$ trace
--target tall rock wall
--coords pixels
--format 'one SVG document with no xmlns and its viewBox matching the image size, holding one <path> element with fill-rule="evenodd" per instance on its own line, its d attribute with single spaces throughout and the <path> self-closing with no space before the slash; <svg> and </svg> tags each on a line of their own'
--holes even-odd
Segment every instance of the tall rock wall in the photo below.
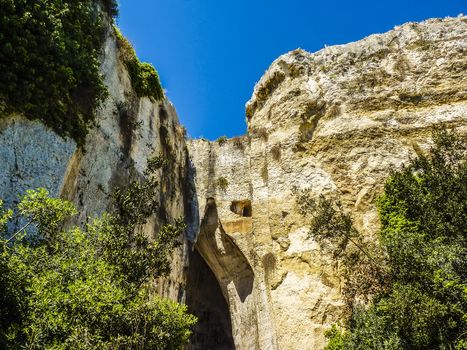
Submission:
<svg viewBox="0 0 467 350">
<path fill-rule="evenodd" d="M 170 171 L 160 174 L 159 194 L 161 205 L 160 213 L 145 228 L 147 236 L 154 236 L 164 221 L 185 215 L 184 189 L 187 172 L 185 136 L 173 106 L 167 99 L 154 103 L 148 98 L 138 98 L 132 87 L 126 67 L 121 59 L 114 31 L 110 24 L 103 50 L 101 70 L 110 95 L 97 113 L 97 125 L 91 130 L 86 139 L 84 151 L 78 148 L 73 140 L 62 138 L 38 121 L 31 121 L 19 115 L 14 115 L 0 119 L 0 198 L 5 199 L 7 205 L 14 203 L 25 190 L 44 187 L 54 196 L 60 196 L 75 203 L 79 211 L 76 222 L 83 225 L 88 218 L 99 215 L 104 211 L 110 209 L 112 191 L 119 187 L 127 185 L 131 178 L 142 176 L 148 157 L 161 154 L 170 159 Z M 173 271 L 171 277 L 160 282 L 160 293 L 176 300 L 184 298 L 187 241 L 183 238 L 184 246 L 173 256 Z"/>
<path fill-rule="evenodd" d="M 390 171 L 398 168 L 411 157 L 424 152 L 429 148 L 432 127 L 441 123 L 467 134 L 467 17 L 456 18 L 435 19 L 420 23 L 409 23 L 384 34 L 372 36 L 351 44 L 329 47 L 313 54 L 300 50 L 295 50 L 277 59 L 257 84 L 252 97 L 247 105 L 248 135 L 225 142 L 189 141 L 189 152 L 196 171 L 195 182 L 201 222 L 196 241 L 196 248 L 214 274 L 229 308 L 235 349 L 322 349 L 325 344 L 324 331 L 341 319 L 344 308 L 341 293 L 342 283 L 338 276 L 338 263 L 322 252 L 317 243 L 308 237 L 307 219 L 299 214 L 293 189 L 311 188 L 313 194 L 337 197 L 351 215 L 357 228 L 369 236 L 379 229 L 375 202 Z"/>
</svg>

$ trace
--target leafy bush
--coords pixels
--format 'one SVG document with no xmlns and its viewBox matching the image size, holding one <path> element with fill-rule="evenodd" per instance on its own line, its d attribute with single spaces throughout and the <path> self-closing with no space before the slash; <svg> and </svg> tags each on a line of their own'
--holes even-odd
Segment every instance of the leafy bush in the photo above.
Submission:
<svg viewBox="0 0 467 350">
<path fill-rule="evenodd" d="M 152 65 L 148 63 L 140 62 L 133 48 L 127 39 L 122 34 L 117 27 L 113 26 L 115 31 L 120 51 L 122 61 L 125 63 L 129 73 L 132 86 L 138 97 L 148 97 L 154 101 L 159 101 L 164 98 L 164 94 L 157 71 Z"/>
<path fill-rule="evenodd" d="M 95 120 L 94 111 L 105 98 L 107 92 L 99 71 L 99 57 L 104 40 L 105 28 L 104 21 L 96 6 L 96 0 L 73 1 L 69 0 L 50 1 L 46 0 L 0 0 L 0 77 L 0 117 L 13 113 L 21 113 L 30 119 L 39 119 L 60 135 L 72 137 L 78 144 L 82 145 L 89 128 Z"/>
<path fill-rule="evenodd" d="M 63 220 L 77 212 L 74 206 L 68 202 L 49 197 L 46 190 L 29 191 L 17 207 L 18 214 L 24 218 L 27 225 L 35 226 L 38 233 L 26 235 L 24 227 L 15 233 L 7 232 L 4 224 L 12 218 L 12 211 L 0 210 L 0 224 L 4 228 L 0 243 L 0 348 L 19 349 L 25 348 L 32 349 L 180 349 L 189 339 L 191 327 L 197 320 L 186 312 L 186 307 L 161 298 L 152 291 L 151 279 L 166 275 L 170 270 L 168 257 L 177 244 L 176 239 L 186 227 L 180 220 L 164 226 L 153 240 L 143 234 L 142 227 L 157 207 L 153 197 L 155 181 L 153 171 L 164 163 L 159 157 L 149 161 L 147 182 L 132 182 L 127 190 L 120 190 L 115 196 L 116 210 L 114 215 L 104 214 L 102 218 L 93 220 L 85 229 L 75 227 L 65 231 L 59 229 Z"/>
<path fill-rule="evenodd" d="M 159 156 L 148 159 L 147 169 L 144 173 L 146 181 L 133 180 L 126 188 L 116 190 L 113 195 L 114 199 L 114 214 L 109 218 L 110 226 L 100 228 L 108 232 L 108 240 L 102 241 L 106 248 L 103 252 L 107 259 L 117 266 L 126 279 L 134 283 L 138 286 L 145 282 L 152 276 L 164 276 L 170 272 L 170 262 L 168 258 L 168 253 L 181 244 L 177 240 L 186 227 L 182 219 L 175 220 L 174 224 L 163 225 L 155 238 L 151 241 L 146 237 L 142 229 L 152 215 L 158 212 L 160 205 L 158 201 L 158 182 L 155 176 L 155 171 L 167 165 L 167 161 Z"/>
<path fill-rule="evenodd" d="M 388 267 L 385 259 L 386 255 L 381 246 L 365 239 L 353 225 L 350 215 L 344 212 L 340 202 L 332 198 L 327 198 L 322 195 L 315 199 L 311 194 L 311 189 L 299 190 L 295 187 L 293 190 L 298 204 L 300 213 L 310 219 L 310 227 L 309 236 L 318 242 L 322 250 L 341 262 L 341 274 L 344 281 L 344 286 L 342 291 L 349 313 L 353 307 L 356 300 L 369 302 L 375 295 L 383 293 L 387 290 L 389 282 Z"/>
<path fill-rule="evenodd" d="M 456 134 L 442 129 L 434 132 L 434 145 L 429 156 L 421 156 L 413 160 L 401 170 L 391 174 L 385 186 L 384 194 L 378 202 L 382 226 L 379 237 L 382 246 L 387 252 L 389 289 L 374 296 L 373 303 L 366 307 L 355 304 L 348 331 L 340 332 L 335 329 L 330 334 L 329 349 L 465 349 L 467 329 L 467 226 L 467 183 L 466 142 Z"/>
</svg>

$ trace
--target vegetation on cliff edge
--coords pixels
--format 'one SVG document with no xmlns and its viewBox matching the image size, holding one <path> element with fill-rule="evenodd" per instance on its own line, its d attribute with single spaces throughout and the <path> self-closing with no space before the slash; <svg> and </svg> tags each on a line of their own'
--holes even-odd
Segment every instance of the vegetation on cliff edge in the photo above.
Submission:
<svg viewBox="0 0 467 350">
<path fill-rule="evenodd" d="M 73 1 L 61 0 L 48 1 L 44 0 L 0 0 L 0 85 L 0 116 L 5 116 L 11 113 L 20 113 L 30 119 L 39 119 L 60 135 L 71 137 L 82 145 L 89 128 L 95 120 L 94 111 L 104 99 L 107 93 L 99 69 L 99 58 L 105 35 L 105 30 L 103 14 L 99 11 L 96 0 Z"/>
<path fill-rule="evenodd" d="M 113 27 L 116 35 L 122 61 L 124 62 L 128 70 L 132 86 L 138 97 L 148 97 L 153 101 L 159 101 L 164 98 L 164 94 L 157 71 L 150 63 L 140 62 L 133 47 L 116 26 Z"/>
<path fill-rule="evenodd" d="M 89 129 L 94 126 L 96 118 L 95 113 L 108 94 L 100 69 L 102 51 L 108 24 L 108 20 L 118 15 L 118 6 L 116 0 L 85 0 L 81 1 L 61 0 L 0 0 L 0 89 L 0 118 L 16 113 L 21 114 L 31 120 L 38 119 L 51 128 L 59 135 L 72 138 L 82 147 Z M 147 96 L 154 100 L 161 100 L 164 96 L 157 72 L 152 65 L 140 62 L 130 44 L 117 32 L 117 38 L 121 50 L 125 51 L 125 62 L 131 78 L 132 86 L 138 96 Z"/>
</svg>

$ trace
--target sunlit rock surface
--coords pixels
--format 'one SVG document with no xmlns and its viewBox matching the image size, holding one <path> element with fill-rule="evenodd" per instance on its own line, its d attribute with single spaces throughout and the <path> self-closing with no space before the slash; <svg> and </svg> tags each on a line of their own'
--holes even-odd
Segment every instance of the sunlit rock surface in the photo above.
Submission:
<svg viewBox="0 0 467 350">
<path fill-rule="evenodd" d="M 195 140 L 188 143 L 196 174 L 195 181 L 202 220 L 196 246 L 216 276 L 230 309 L 234 341 L 237 349 L 322 349 L 325 344 L 324 331 L 342 318 L 343 304 L 337 263 L 321 251 L 318 244 L 308 237 L 306 221 L 299 213 L 292 188 L 311 188 L 314 193 L 340 198 L 359 230 L 369 236 L 379 229 L 375 202 L 390 171 L 399 167 L 411 157 L 424 152 L 429 148 L 432 127 L 442 123 L 465 134 L 467 113 L 467 17 L 459 17 L 406 24 L 384 34 L 374 35 L 354 43 L 326 48 L 313 54 L 298 49 L 278 58 L 256 85 L 252 98 L 247 104 L 248 136 L 223 143 Z M 238 203 L 252 203 L 246 213 L 238 209 Z M 220 178 L 226 179 L 227 187 L 218 186 Z"/>
<path fill-rule="evenodd" d="M 432 126 L 443 123 L 466 134 L 467 88 L 467 18 L 463 16 L 402 25 L 385 34 L 375 35 L 354 43 L 326 48 L 313 54 L 298 49 L 278 58 L 259 81 L 247 106 L 248 134 L 222 143 L 197 140 L 186 141 L 174 108 L 168 100 L 153 104 L 148 98 L 136 98 L 110 27 L 102 59 L 102 72 L 109 90 L 109 98 L 99 111 L 97 125 L 86 138 L 85 152 L 79 151 L 73 141 L 61 138 L 37 121 L 29 121 L 17 115 L 0 120 L 0 196 L 10 204 L 28 188 L 42 187 L 75 203 L 80 213 L 75 222 L 83 225 L 87 217 L 98 215 L 111 206 L 110 194 L 116 188 L 128 184 L 132 175 L 142 176 L 148 156 L 162 154 L 170 160 L 170 170 L 160 173 L 159 195 L 162 207 L 144 229 L 148 236 L 154 235 L 165 221 L 184 215 L 188 226 L 182 247 L 174 253 L 172 275 L 156 283 L 160 294 L 189 304 L 189 310 L 201 318 L 188 349 L 322 349 L 325 344 L 324 332 L 342 319 L 343 305 L 337 262 L 322 252 L 318 244 L 308 237 L 307 222 L 299 213 L 292 189 L 311 188 L 313 195 L 322 194 L 339 198 L 359 229 L 369 237 L 378 230 L 375 202 L 390 171 L 399 167 L 410 158 L 429 149 Z"/>
</svg>

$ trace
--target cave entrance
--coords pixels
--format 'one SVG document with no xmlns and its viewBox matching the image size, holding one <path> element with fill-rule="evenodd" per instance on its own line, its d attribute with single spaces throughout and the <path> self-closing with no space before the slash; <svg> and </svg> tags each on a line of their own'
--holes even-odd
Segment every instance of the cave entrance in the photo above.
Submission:
<svg viewBox="0 0 467 350">
<path fill-rule="evenodd" d="M 222 293 L 218 282 L 211 270 L 196 249 L 191 253 L 188 274 L 186 297 L 186 302 L 188 306 L 188 312 L 194 315 L 198 318 L 198 323 L 195 325 L 188 350 L 233 350 L 235 347 L 232 335 L 232 328 L 229 309 L 228 305 Z"/>
</svg>

